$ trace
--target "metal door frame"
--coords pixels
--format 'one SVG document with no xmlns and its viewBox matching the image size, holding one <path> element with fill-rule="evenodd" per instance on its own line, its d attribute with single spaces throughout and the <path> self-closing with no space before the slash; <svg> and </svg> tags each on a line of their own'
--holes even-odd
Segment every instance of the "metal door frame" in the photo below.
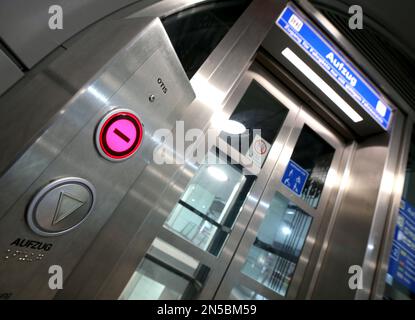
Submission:
<svg viewBox="0 0 415 320">
<path fill-rule="evenodd" d="M 273 94 L 277 96 L 280 101 L 298 106 L 298 116 L 295 117 L 295 121 L 285 125 L 289 125 L 291 133 L 281 150 L 281 154 L 270 174 L 268 174 L 269 179 L 267 184 L 263 190 L 263 194 L 256 207 L 251 213 L 251 218 L 240 244 L 215 298 L 220 299 L 227 299 L 233 287 L 241 282 L 247 284 L 249 289 L 253 289 L 258 293 L 273 299 L 282 299 L 285 298 L 241 273 L 240 271 L 266 213 L 267 208 L 275 193 L 278 192 L 294 203 L 313 218 L 312 223 L 291 283 L 286 298 L 295 298 L 301 284 L 301 280 L 309 261 L 324 214 L 332 209 L 339 189 L 339 183 L 343 176 L 344 168 L 342 158 L 349 155 L 345 151 L 346 145 L 343 140 L 311 111 L 300 101 L 290 93 L 284 90 L 281 84 L 267 76 L 265 71 L 258 66 L 253 65 L 252 69 L 247 73 L 251 73 L 251 77 L 256 80 Z M 301 199 L 297 197 L 279 182 L 287 165 L 304 125 L 308 126 L 336 150 L 325 183 L 318 207 L 313 209 Z M 273 148 L 279 142 L 275 141 Z"/>
</svg>

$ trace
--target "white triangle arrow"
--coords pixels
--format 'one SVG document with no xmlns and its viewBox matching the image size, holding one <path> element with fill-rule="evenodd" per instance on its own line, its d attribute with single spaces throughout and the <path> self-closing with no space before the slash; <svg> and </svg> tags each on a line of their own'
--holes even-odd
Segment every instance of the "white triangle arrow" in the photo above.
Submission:
<svg viewBox="0 0 415 320">
<path fill-rule="evenodd" d="M 74 197 L 74 196 L 64 192 L 61 192 L 59 198 L 58 204 L 55 211 L 54 217 L 52 223 L 54 225 L 58 223 L 70 215 L 83 205 L 85 202 L 78 199 Z"/>
</svg>

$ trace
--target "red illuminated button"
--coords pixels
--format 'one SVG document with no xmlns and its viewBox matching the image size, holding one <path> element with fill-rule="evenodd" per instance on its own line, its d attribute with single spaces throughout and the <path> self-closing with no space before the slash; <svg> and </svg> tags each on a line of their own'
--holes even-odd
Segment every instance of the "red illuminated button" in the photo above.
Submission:
<svg viewBox="0 0 415 320">
<path fill-rule="evenodd" d="M 143 127 L 137 115 L 133 111 L 126 109 L 115 109 L 107 114 L 101 121 L 97 128 L 96 139 L 96 143 L 99 153 L 105 158 L 112 161 L 118 161 L 126 159 L 132 156 L 138 149 L 141 143 L 143 134 Z"/>
</svg>

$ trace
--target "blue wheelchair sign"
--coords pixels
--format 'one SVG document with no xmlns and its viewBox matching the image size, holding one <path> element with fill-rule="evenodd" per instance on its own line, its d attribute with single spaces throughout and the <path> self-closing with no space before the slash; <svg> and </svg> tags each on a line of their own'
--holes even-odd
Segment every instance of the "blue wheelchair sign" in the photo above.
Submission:
<svg viewBox="0 0 415 320">
<path fill-rule="evenodd" d="M 287 187 L 298 196 L 301 196 L 304 187 L 309 175 L 307 171 L 302 168 L 297 164 L 294 161 L 290 160 L 285 171 L 281 181 Z"/>
</svg>

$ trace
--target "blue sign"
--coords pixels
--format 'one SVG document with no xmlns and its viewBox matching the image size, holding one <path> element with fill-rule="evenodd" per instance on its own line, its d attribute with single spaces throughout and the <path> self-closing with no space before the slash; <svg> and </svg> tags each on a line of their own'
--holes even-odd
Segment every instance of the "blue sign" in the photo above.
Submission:
<svg viewBox="0 0 415 320">
<path fill-rule="evenodd" d="M 296 194 L 296 195 L 301 196 L 304 187 L 309 175 L 307 171 L 302 168 L 297 164 L 294 161 L 290 160 L 288 164 L 284 174 L 281 181 L 287 187 Z"/>
<path fill-rule="evenodd" d="M 415 293 L 415 207 L 414 207 L 402 199 L 397 223 L 393 240 L 388 269 L 387 282 L 392 285 L 392 280 L 398 282 L 409 289 L 411 291 Z"/>
<path fill-rule="evenodd" d="M 289 4 L 284 10 L 276 22 L 277 25 L 281 28 L 329 75 L 384 129 L 387 130 L 391 121 L 392 111 L 391 107 L 387 105 L 381 95 L 359 71 L 354 67 L 352 63 L 337 50 L 323 34 L 312 25 L 310 21 L 303 16 L 293 5 Z"/>
</svg>

